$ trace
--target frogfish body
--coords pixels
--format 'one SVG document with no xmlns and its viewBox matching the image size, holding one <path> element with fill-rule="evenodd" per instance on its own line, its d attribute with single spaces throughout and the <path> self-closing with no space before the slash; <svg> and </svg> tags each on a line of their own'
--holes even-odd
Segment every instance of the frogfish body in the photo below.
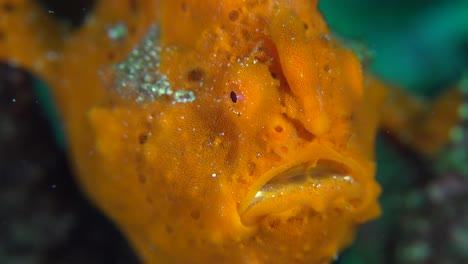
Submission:
<svg viewBox="0 0 468 264">
<path fill-rule="evenodd" d="M 97 1 L 95 8 L 82 27 L 72 33 L 59 26 L 31 1 L 13 1 L 17 14 L 4 12 L 4 26 L 15 22 L 25 29 L 0 38 L 0 58 L 24 66 L 39 75 L 51 85 L 66 129 L 71 155 L 78 179 L 86 193 L 120 228 L 145 263 L 328 263 L 345 247 L 351 244 L 357 225 L 379 216 L 378 197 L 380 190 L 374 179 L 375 169 L 373 152 L 375 136 L 384 92 L 377 84 L 370 90 L 366 84 L 375 80 L 363 78 L 360 64 L 355 55 L 341 46 L 331 35 L 317 8 L 317 0 L 225 0 Z M 35 39 L 27 57 L 18 42 L 30 38 Z M 24 14 L 36 14 L 35 18 L 24 21 Z"/>
</svg>

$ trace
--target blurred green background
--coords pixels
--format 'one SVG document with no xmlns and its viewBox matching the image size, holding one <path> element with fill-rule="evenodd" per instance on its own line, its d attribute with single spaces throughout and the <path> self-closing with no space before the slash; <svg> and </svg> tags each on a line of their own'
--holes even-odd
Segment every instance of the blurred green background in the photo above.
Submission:
<svg viewBox="0 0 468 264">
<path fill-rule="evenodd" d="M 373 58 L 370 69 L 383 79 L 398 84 L 416 93 L 431 95 L 436 94 L 449 83 L 459 78 L 462 69 L 468 65 L 468 1 L 462 0 L 443 1 L 445 0 L 401 1 L 343 0 L 325 0 L 320 2 L 320 7 L 331 29 L 339 35 L 348 40 L 358 41 L 373 51 Z"/>
</svg>

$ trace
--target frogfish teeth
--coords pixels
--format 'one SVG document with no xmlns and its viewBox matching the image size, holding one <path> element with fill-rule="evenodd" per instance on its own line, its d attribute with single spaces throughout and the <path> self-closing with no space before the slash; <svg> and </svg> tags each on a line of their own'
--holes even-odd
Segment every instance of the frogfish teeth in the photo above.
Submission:
<svg viewBox="0 0 468 264">
<path fill-rule="evenodd" d="M 358 61 L 353 53 L 343 48 L 333 39 L 317 8 L 317 1 L 283 0 L 225 0 L 98 1 L 82 27 L 76 30 L 43 28 L 52 21 L 34 23 L 34 17 L 23 23 L 24 13 L 33 12 L 40 19 L 48 17 L 40 8 L 24 0 L 10 1 L 0 0 L 0 5 L 10 2 L 16 5 L 13 12 L 0 11 L 12 23 L 29 25 L 22 38 L 33 38 L 36 46 L 29 56 L 18 56 L 19 46 L 9 42 L 16 33 L 0 20 L 0 59 L 23 65 L 40 74 L 52 87 L 63 118 L 78 179 L 87 194 L 120 228 L 145 263 L 328 263 L 345 247 L 351 243 L 358 225 L 379 216 L 378 197 L 380 190 L 374 178 L 373 150 L 380 105 L 384 95 L 383 88 L 366 89 L 363 75 Z M 50 40 L 28 31 L 53 34 Z M 55 58 L 43 57 L 51 48 Z M 36 58 L 44 58 L 39 66 L 33 63 Z M 21 10 L 23 15 L 14 14 Z"/>
</svg>

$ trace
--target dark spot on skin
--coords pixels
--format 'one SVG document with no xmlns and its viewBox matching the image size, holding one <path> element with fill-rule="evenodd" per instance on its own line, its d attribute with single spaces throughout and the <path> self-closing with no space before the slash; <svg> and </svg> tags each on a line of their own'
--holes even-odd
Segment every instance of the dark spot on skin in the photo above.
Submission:
<svg viewBox="0 0 468 264">
<path fill-rule="evenodd" d="M 309 28 L 308 24 L 304 22 L 303 25 L 305 30 L 307 30 Z"/>
<path fill-rule="evenodd" d="M 247 165 L 248 170 L 249 174 L 249 175 L 253 175 L 255 173 L 257 165 L 255 163 L 251 162 L 250 161 Z"/>
<path fill-rule="evenodd" d="M 274 128 L 276 132 L 280 133 L 284 131 L 282 130 L 284 130 L 282 126 L 277 126 Z"/>
<path fill-rule="evenodd" d="M 195 68 L 188 73 L 187 78 L 190 82 L 197 82 L 201 81 L 204 77 L 205 73 L 204 72 L 201 68 Z"/>
<path fill-rule="evenodd" d="M 148 204 L 152 204 L 151 205 L 154 203 L 152 198 L 148 196 L 147 198 L 146 196 L 146 202 L 147 200 Z"/>
<path fill-rule="evenodd" d="M 195 210 L 191 212 L 190 215 L 194 220 L 198 220 L 200 217 L 200 212 L 197 210 Z"/>
<path fill-rule="evenodd" d="M 10 13 L 8 12 L 13 12 L 15 10 L 15 6 L 14 4 L 10 2 L 7 2 L 3 4 L 2 8 L 5 12 Z"/>
<path fill-rule="evenodd" d="M 184 1 L 181 5 L 181 7 L 182 11 L 186 12 L 187 10 L 187 5 Z"/>
<path fill-rule="evenodd" d="M 282 107 L 286 107 L 286 104 L 283 98 L 280 99 L 280 104 Z"/>
<path fill-rule="evenodd" d="M 236 103 L 237 101 L 237 96 L 235 92 L 233 91 L 230 92 L 230 97 L 233 103 Z"/>
<path fill-rule="evenodd" d="M 110 61 L 114 61 L 115 57 L 115 53 L 111 51 L 110 53 L 109 51 L 108 58 Z"/>
<path fill-rule="evenodd" d="M 148 138 L 147 134 L 140 134 L 138 138 L 138 140 L 140 144 L 144 144 L 146 143 Z"/>
<path fill-rule="evenodd" d="M 166 225 L 166 228 L 165 229 L 168 234 L 172 234 L 173 233 L 173 229 L 170 225 Z"/>
<path fill-rule="evenodd" d="M 277 74 L 273 72 L 270 72 L 272 77 L 272 78 L 276 79 L 277 78 Z"/>
<path fill-rule="evenodd" d="M 230 21 L 234 21 L 233 22 L 237 20 L 239 16 L 239 12 L 237 10 L 233 10 L 229 12 L 228 16 Z"/>
<path fill-rule="evenodd" d="M 139 182 L 144 184 L 146 181 L 147 180 L 145 175 L 140 173 L 138 176 Z"/>
<path fill-rule="evenodd" d="M 275 221 L 271 221 L 269 224 L 269 228 L 271 229 L 275 229 L 279 227 L 281 223 L 280 222 L 279 220 L 273 220 Z"/>
<path fill-rule="evenodd" d="M 129 0 L 129 4 L 130 8 L 134 13 L 138 11 L 138 4 L 136 0 Z"/>
</svg>

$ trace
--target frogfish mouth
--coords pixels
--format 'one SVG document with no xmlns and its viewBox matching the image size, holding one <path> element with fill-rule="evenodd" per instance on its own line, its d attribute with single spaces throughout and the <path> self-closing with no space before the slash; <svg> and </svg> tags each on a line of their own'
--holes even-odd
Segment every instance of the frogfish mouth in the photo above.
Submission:
<svg viewBox="0 0 468 264">
<path fill-rule="evenodd" d="M 252 186 L 245 199 L 240 206 L 239 212 L 242 222 L 247 225 L 252 225 L 271 214 L 278 214 L 296 210 L 300 208 L 307 208 L 317 213 L 321 213 L 332 207 L 338 210 L 345 210 L 347 206 L 357 210 L 365 197 L 365 184 L 360 183 L 360 178 L 365 172 L 356 164 L 351 161 L 347 163 L 344 158 L 330 148 L 328 155 L 317 156 L 312 143 L 309 152 L 304 153 L 304 160 L 299 159 L 290 164 L 284 164 L 262 174 Z"/>
</svg>

